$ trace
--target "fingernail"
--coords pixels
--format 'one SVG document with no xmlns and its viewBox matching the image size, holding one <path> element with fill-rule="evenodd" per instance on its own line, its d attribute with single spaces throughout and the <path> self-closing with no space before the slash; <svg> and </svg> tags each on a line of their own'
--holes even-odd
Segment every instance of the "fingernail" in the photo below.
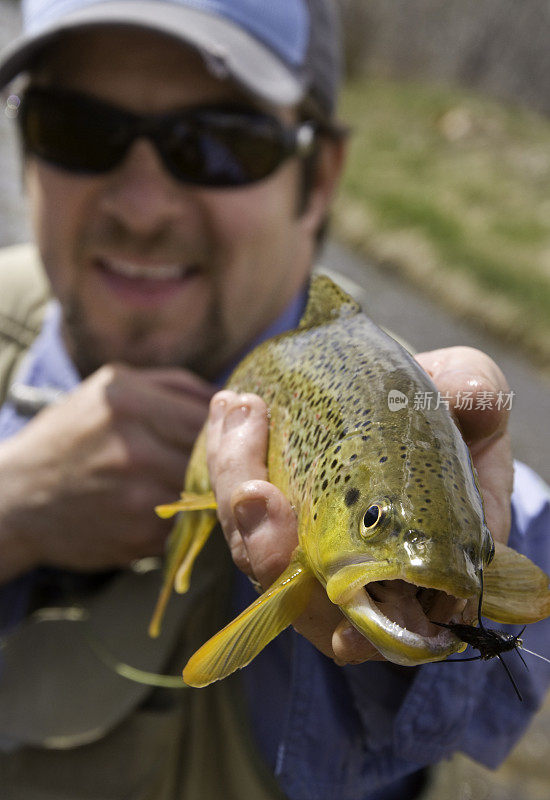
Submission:
<svg viewBox="0 0 550 800">
<path fill-rule="evenodd" d="M 230 430 L 241 425 L 250 414 L 250 406 L 244 403 L 230 410 L 226 416 L 223 424 L 224 430 Z"/>
<path fill-rule="evenodd" d="M 211 402 L 210 419 L 213 421 L 219 420 L 225 411 L 227 404 L 225 398 L 218 398 Z"/>
<path fill-rule="evenodd" d="M 265 500 L 261 498 L 245 501 L 241 501 L 235 504 L 233 511 L 239 530 L 244 537 L 248 536 L 254 532 L 257 527 L 267 518 L 267 506 Z"/>
</svg>

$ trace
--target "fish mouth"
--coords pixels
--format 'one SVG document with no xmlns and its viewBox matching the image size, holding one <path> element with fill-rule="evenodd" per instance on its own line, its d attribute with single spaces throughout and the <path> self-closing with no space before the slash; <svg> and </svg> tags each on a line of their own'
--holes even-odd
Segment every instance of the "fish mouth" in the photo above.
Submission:
<svg viewBox="0 0 550 800">
<path fill-rule="evenodd" d="M 340 606 L 343 613 L 362 634 L 367 637 L 388 660 L 401 665 L 411 666 L 441 660 L 453 653 L 463 651 L 467 646 L 449 630 L 434 623 L 465 623 L 465 617 L 471 617 L 468 599 L 452 596 L 442 589 L 420 586 L 401 579 L 373 581 L 356 590 L 347 602 Z"/>
</svg>

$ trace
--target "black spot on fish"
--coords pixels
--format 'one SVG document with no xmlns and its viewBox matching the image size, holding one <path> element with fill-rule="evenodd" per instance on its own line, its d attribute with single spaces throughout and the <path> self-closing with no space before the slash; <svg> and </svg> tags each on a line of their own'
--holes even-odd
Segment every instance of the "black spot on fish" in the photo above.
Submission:
<svg viewBox="0 0 550 800">
<path fill-rule="evenodd" d="M 385 456 L 381 458 L 380 459 L 380 463 L 385 463 L 383 462 L 387 461 L 387 457 Z"/>
<path fill-rule="evenodd" d="M 358 501 L 359 497 L 360 497 L 360 493 L 359 489 L 355 488 L 351 488 L 346 492 L 345 499 L 345 504 L 349 507 Z"/>
<path fill-rule="evenodd" d="M 325 491 L 328 485 L 328 481 L 329 480 L 325 479 L 322 484 L 322 490 Z"/>
</svg>

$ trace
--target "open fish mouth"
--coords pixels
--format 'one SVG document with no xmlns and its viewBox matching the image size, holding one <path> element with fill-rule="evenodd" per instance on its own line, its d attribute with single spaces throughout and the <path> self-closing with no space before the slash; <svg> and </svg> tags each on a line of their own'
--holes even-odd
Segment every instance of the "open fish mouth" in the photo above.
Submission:
<svg viewBox="0 0 550 800">
<path fill-rule="evenodd" d="M 433 623 L 465 622 L 465 612 L 469 617 L 469 607 L 467 599 L 455 597 L 440 589 L 419 586 L 401 579 L 372 581 L 356 589 L 346 602 L 340 605 L 341 610 L 357 629 L 370 640 L 385 657 L 395 663 L 410 666 L 440 660 L 453 653 L 463 651 L 467 646 L 449 630 Z"/>
</svg>

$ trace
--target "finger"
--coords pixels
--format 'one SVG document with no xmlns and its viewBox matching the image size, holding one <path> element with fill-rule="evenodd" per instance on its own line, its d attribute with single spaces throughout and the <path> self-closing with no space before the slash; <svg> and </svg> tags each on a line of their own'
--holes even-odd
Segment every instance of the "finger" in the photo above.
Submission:
<svg viewBox="0 0 550 800">
<path fill-rule="evenodd" d="M 113 437 L 111 442 L 107 443 L 101 454 L 107 473 L 129 474 L 138 479 L 146 480 L 152 485 L 162 487 L 169 496 L 164 499 L 157 499 L 153 505 L 157 505 L 174 499 L 174 495 L 182 491 L 190 454 L 190 450 L 167 443 L 152 433 L 149 429 L 139 426 L 132 422 L 123 426 L 123 436 Z"/>
<path fill-rule="evenodd" d="M 207 423 L 207 464 L 211 475 L 215 475 L 215 459 L 220 450 L 220 445 L 224 421 L 229 403 L 238 403 L 238 393 L 228 390 L 223 390 L 216 393 L 212 398 L 210 402 Z"/>
<path fill-rule="evenodd" d="M 334 658 L 339 665 L 352 664 L 357 664 L 372 660 L 386 660 L 379 652 L 374 645 L 345 619 L 343 619 L 334 632 L 332 639 L 332 647 L 334 654 Z"/>
<path fill-rule="evenodd" d="M 452 399 L 451 405 L 470 450 L 473 462 L 476 468 L 482 493 L 487 524 L 494 538 L 505 543 L 509 535 L 511 516 L 510 500 L 513 482 L 513 466 L 510 441 L 507 431 L 509 403 L 499 403 L 499 397 L 511 397 L 507 381 L 498 366 L 485 354 L 472 348 L 457 347 L 420 354 L 417 358 L 419 362 L 432 377 L 439 391 L 447 393 Z M 460 409 L 457 400 L 471 391 L 472 403 Z"/>
<path fill-rule="evenodd" d="M 478 441 L 470 445 L 472 460 L 476 469 L 483 499 L 486 521 L 491 533 L 496 540 L 506 544 L 509 536 L 511 523 L 511 497 L 513 486 L 513 463 L 510 438 L 507 432 L 489 439 Z"/>
<path fill-rule="evenodd" d="M 231 504 L 231 497 L 234 491 L 241 483 L 253 479 L 265 480 L 267 476 L 266 463 L 268 428 L 266 404 L 256 395 L 248 394 L 238 395 L 232 392 L 222 392 L 212 403 L 208 427 L 207 456 L 210 478 L 218 503 L 218 517 L 235 561 L 240 568 L 249 573 L 250 569 L 246 549 L 236 523 Z"/>
<path fill-rule="evenodd" d="M 181 391 L 176 392 L 173 388 L 166 388 L 160 380 L 153 380 L 141 370 L 118 369 L 105 386 L 105 394 L 113 410 L 124 418 L 138 419 L 157 437 L 165 442 L 189 451 L 207 417 L 210 396 L 200 396 L 192 389 L 188 395 L 183 390 L 186 380 L 182 381 Z"/>
<path fill-rule="evenodd" d="M 289 502 L 280 490 L 272 484 L 262 480 L 253 480 L 238 485 L 232 493 L 230 500 L 233 517 L 239 533 L 242 539 L 252 574 L 260 583 L 264 589 L 268 588 L 281 574 L 288 565 L 298 542 L 296 516 Z"/>
<path fill-rule="evenodd" d="M 470 347 L 453 347 L 417 354 L 416 359 L 431 377 L 441 395 L 449 398 L 449 406 L 456 418 L 465 439 L 469 443 L 492 436 L 506 428 L 509 411 L 510 390 L 505 377 L 494 361 L 482 352 Z"/>
<path fill-rule="evenodd" d="M 209 402 L 216 391 L 216 387 L 188 370 L 182 369 L 164 368 L 157 368 L 153 369 L 145 369 L 141 371 L 145 377 L 153 382 L 177 393 L 181 393 L 187 396 L 195 395 L 197 399 Z"/>
</svg>

